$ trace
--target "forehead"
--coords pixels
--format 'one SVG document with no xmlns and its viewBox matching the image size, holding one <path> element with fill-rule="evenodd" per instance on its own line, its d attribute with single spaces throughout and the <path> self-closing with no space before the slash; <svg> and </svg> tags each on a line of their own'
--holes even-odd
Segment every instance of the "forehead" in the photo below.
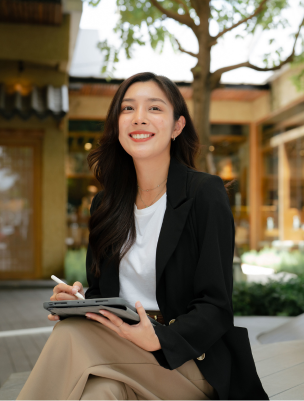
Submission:
<svg viewBox="0 0 304 401">
<path fill-rule="evenodd" d="M 146 82 L 137 82 L 131 85 L 126 92 L 124 96 L 124 98 L 131 98 L 135 100 L 148 100 L 152 98 L 159 98 L 163 100 L 169 107 L 170 103 L 167 97 L 163 91 L 158 85 L 156 82 L 152 81 L 148 81 Z"/>
</svg>

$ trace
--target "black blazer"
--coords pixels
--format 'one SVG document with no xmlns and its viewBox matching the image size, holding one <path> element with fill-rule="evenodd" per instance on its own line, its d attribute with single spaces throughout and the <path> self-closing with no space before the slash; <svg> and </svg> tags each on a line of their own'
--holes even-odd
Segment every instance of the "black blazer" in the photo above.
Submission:
<svg viewBox="0 0 304 401">
<path fill-rule="evenodd" d="M 189 360 L 193 359 L 206 379 L 216 390 L 220 399 L 238 399 L 263 400 L 268 398 L 258 377 L 253 359 L 246 329 L 233 326 L 232 291 L 233 284 L 232 268 L 234 249 L 234 222 L 227 194 L 221 179 L 217 176 L 195 171 L 178 162 L 175 158 L 171 158 L 167 183 L 167 205 L 156 250 L 156 298 L 166 326 L 156 326 L 155 330 L 162 348 L 153 353 L 160 365 L 168 369 L 175 369 Z M 119 297 L 119 275 L 117 269 L 108 265 L 104 267 L 104 260 L 100 262 L 100 278 L 95 278 L 91 271 L 92 255 L 89 245 L 87 255 L 87 275 L 89 288 L 85 294 L 86 298 L 111 297 Z M 97 208 L 102 196 L 102 191 L 92 201 L 91 214 Z M 203 361 L 196 359 L 205 354 Z M 169 325 L 171 319 L 175 319 L 174 323 Z"/>
</svg>

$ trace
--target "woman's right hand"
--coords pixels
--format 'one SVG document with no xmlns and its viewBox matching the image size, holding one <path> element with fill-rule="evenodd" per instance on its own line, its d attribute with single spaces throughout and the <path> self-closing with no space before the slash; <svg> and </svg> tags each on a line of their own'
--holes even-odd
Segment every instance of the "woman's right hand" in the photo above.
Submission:
<svg viewBox="0 0 304 401">
<path fill-rule="evenodd" d="M 78 299 L 74 294 L 78 291 L 83 297 L 84 295 L 83 285 L 79 282 L 75 282 L 72 287 L 66 284 L 62 284 L 62 283 L 55 286 L 53 290 L 53 294 L 50 298 L 51 301 L 72 300 L 76 300 Z M 48 318 L 51 321 L 57 321 L 59 320 L 59 316 L 50 314 L 49 313 Z"/>
</svg>

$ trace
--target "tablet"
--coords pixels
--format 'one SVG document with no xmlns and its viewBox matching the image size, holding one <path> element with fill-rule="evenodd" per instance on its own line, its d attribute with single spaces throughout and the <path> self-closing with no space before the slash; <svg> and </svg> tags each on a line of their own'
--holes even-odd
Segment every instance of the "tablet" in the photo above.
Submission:
<svg viewBox="0 0 304 401">
<path fill-rule="evenodd" d="M 81 300 L 53 301 L 44 302 L 42 306 L 53 315 L 58 315 L 62 319 L 74 316 L 85 316 L 86 313 L 90 312 L 99 314 L 99 310 L 102 309 L 110 311 L 119 317 L 125 322 L 129 324 L 135 324 L 139 322 L 140 318 L 136 310 L 136 308 L 123 298 L 116 297 L 112 298 L 102 298 Z M 160 325 L 162 324 L 147 316 L 153 325 Z"/>
</svg>

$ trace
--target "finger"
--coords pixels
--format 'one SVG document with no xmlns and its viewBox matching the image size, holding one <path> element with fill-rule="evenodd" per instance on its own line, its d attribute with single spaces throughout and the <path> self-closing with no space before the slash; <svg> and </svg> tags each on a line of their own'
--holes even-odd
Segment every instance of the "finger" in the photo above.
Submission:
<svg viewBox="0 0 304 401">
<path fill-rule="evenodd" d="M 115 326 L 120 327 L 118 326 L 122 325 L 123 321 L 121 318 L 114 314 L 106 310 L 99 310 L 99 313 L 103 315 L 111 321 Z"/>
<path fill-rule="evenodd" d="M 86 317 L 87 317 L 90 319 L 97 321 L 102 324 L 114 331 L 118 334 L 120 333 L 119 328 L 108 319 L 105 317 L 98 315 L 94 313 L 86 313 Z"/>
<path fill-rule="evenodd" d="M 61 283 L 56 286 L 55 286 L 53 290 L 54 294 L 57 293 L 65 292 L 68 293 L 72 294 L 72 289 L 73 287 L 66 284 Z"/>
<path fill-rule="evenodd" d="M 77 292 L 82 293 L 80 294 L 84 295 L 83 287 L 82 283 L 77 281 L 77 282 L 74 283 L 72 287 L 72 293 L 75 294 Z"/>
<path fill-rule="evenodd" d="M 135 304 L 136 309 L 138 314 L 140 318 L 140 321 L 147 324 L 149 322 L 150 324 L 150 321 L 147 315 L 145 310 L 140 301 L 137 301 Z"/>
<path fill-rule="evenodd" d="M 76 296 L 72 295 L 62 292 L 59 293 L 56 293 L 51 296 L 50 299 L 52 301 L 72 300 L 77 300 L 78 298 Z"/>
<path fill-rule="evenodd" d="M 58 315 L 54 315 L 50 314 L 48 316 L 48 320 L 52 321 L 56 321 L 60 320 L 59 316 Z"/>
</svg>

